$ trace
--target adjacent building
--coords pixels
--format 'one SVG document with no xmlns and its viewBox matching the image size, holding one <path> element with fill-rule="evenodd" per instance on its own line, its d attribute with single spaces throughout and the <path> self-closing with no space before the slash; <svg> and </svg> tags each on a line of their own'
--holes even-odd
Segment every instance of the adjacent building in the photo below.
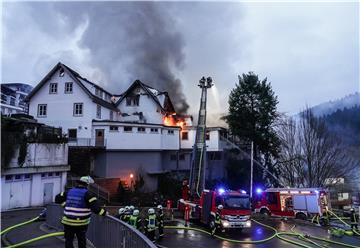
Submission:
<svg viewBox="0 0 360 248">
<path fill-rule="evenodd" d="M 2 122 L 2 139 L 7 140 L 17 138 L 17 142 L 2 143 L 1 179 L 1 209 L 4 210 L 22 207 L 39 206 L 45 205 L 54 201 L 54 197 L 64 189 L 67 179 L 67 173 L 70 169 L 68 162 L 68 147 L 65 139 L 61 139 L 61 130 L 52 128 L 40 123 L 32 119 L 7 117 L 3 117 Z M 21 140 L 27 139 L 25 147 Z M 20 149 L 24 149 L 23 153 Z"/>
<path fill-rule="evenodd" d="M 4 115 L 9 115 L 17 113 L 27 113 L 27 110 L 28 111 L 26 102 L 24 101 L 29 92 L 31 91 L 33 87 L 27 84 L 17 83 L 10 83 L 6 84 L 1 84 L 1 114 Z"/>
<path fill-rule="evenodd" d="M 150 190 L 156 190 L 158 176 L 165 173 L 175 171 L 189 171 L 192 147 L 194 143 L 196 129 L 193 125 L 191 116 L 177 114 L 168 93 L 154 88 L 138 80 L 132 83 L 126 91 L 121 94 L 113 94 L 87 79 L 62 63 L 58 63 L 33 90 L 27 97 L 29 105 L 29 114 L 33 116 L 40 121 L 49 125 L 61 128 L 68 134 L 70 153 L 85 149 L 89 152 L 87 156 L 90 160 L 90 170 L 96 176 L 103 179 L 117 178 L 121 180 L 130 182 L 134 176 L 141 175 L 145 180 L 145 189 Z M 207 136 L 208 156 L 209 165 L 207 175 L 210 179 L 217 178 L 223 178 L 226 174 L 224 164 L 223 150 L 228 146 L 222 138 L 226 133 L 225 129 L 218 127 L 208 128 Z M 72 167 L 76 167 L 75 162 L 70 162 Z"/>
</svg>

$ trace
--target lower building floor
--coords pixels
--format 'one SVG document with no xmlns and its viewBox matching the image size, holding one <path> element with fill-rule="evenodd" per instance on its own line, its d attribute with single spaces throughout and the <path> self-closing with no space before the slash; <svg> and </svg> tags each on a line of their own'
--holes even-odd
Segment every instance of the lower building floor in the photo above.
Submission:
<svg viewBox="0 0 360 248">
<path fill-rule="evenodd" d="M 146 191 L 156 191 L 158 184 L 158 177 L 163 174 L 180 171 L 185 173 L 190 170 L 192 150 L 162 151 L 117 151 L 105 150 L 102 152 L 97 152 L 92 165 L 94 175 L 100 178 L 117 178 L 128 185 L 130 187 L 141 177 L 144 183 L 143 190 Z M 226 157 L 224 152 L 207 152 L 207 157 L 206 180 L 219 180 L 226 177 Z"/>
<path fill-rule="evenodd" d="M 25 168 L 16 168 L 8 169 L 1 174 L 1 209 L 2 211 L 15 208 L 26 207 L 43 206 L 54 201 L 55 195 L 64 190 L 67 178 L 67 172 L 71 168 L 67 166 L 48 166 Z"/>
</svg>

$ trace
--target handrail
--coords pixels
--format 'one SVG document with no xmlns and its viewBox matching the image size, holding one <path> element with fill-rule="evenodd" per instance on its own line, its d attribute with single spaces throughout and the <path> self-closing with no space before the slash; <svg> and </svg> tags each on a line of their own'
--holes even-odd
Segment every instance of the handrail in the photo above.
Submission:
<svg viewBox="0 0 360 248">
<path fill-rule="evenodd" d="M 96 247 L 117 247 L 152 248 L 156 248 L 156 246 L 143 234 L 131 226 L 124 222 L 112 216 L 108 215 L 104 217 L 93 214 L 91 220 L 87 233 L 87 239 Z M 61 224 L 61 220 L 63 213 L 63 209 L 57 204 L 49 204 L 47 207 L 47 211 L 46 224 L 58 230 L 63 230 L 63 225 Z"/>
</svg>

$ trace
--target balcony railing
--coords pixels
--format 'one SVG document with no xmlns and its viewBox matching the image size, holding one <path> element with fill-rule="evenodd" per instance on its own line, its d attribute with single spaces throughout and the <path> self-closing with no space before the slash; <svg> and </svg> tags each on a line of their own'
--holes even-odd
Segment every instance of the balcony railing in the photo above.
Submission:
<svg viewBox="0 0 360 248">
<path fill-rule="evenodd" d="M 106 147 L 106 139 L 85 138 L 84 138 L 69 138 L 68 141 L 68 146 L 71 147 L 100 147 L 98 148 Z"/>
</svg>

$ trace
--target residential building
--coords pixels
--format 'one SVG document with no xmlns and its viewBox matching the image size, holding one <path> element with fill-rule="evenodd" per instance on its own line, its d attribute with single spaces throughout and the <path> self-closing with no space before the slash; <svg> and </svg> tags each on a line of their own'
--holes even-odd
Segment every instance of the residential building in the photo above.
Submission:
<svg viewBox="0 0 360 248">
<path fill-rule="evenodd" d="M 127 90 L 121 94 L 112 94 L 79 74 L 62 63 L 58 63 L 41 81 L 27 97 L 29 104 L 29 114 L 49 125 L 62 127 L 69 137 L 69 156 L 74 153 L 89 151 L 83 156 L 90 160 L 89 171 L 99 178 L 117 178 L 131 185 L 133 179 L 140 175 L 144 178 L 146 190 L 156 190 L 158 175 L 173 171 L 189 171 L 191 153 L 194 142 L 196 129 L 193 125 L 191 116 L 177 114 L 167 92 L 160 91 L 137 80 L 131 84 Z M 209 161 L 211 165 L 207 174 L 211 178 L 220 178 L 225 177 L 224 158 L 221 152 L 228 146 L 220 137 L 226 132 L 224 128 L 208 128 L 207 140 Z M 87 172 L 84 167 L 71 159 L 72 171 Z M 75 167 L 82 168 L 78 171 Z M 79 162 L 79 156 L 75 156 Z"/>
<path fill-rule="evenodd" d="M 27 113 L 28 109 L 27 110 L 27 105 L 24 100 L 28 94 L 32 89 L 32 86 L 26 84 L 18 83 L 9 83 L 5 84 L 1 84 L 1 114 L 4 115 L 9 115 L 17 113 Z"/>
<path fill-rule="evenodd" d="M 42 206 L 54 201 L 54 197 L 64 189 L 67 178 L 67 173 L 70 169 L 68 162 L 68 147 L 65 140 L 61 139 L 61 130 L 52 128 L 39 123 L 32 119 L 3 117 L 2 120 L 2 135 L 4 140 L 13 138 L 11 130 L 16 130 L 16 136 L 19 141 L 15 147 L 14 143 L 1 144 L 7 147 L 3 149 L 1 165 L 1 211 L 21 207 Z M 23 139 L 27 140 L 25 148 L 25 152 L 20 152 L 22 144 L 18 143 Z M 10 153 L 13 148 L 14 150 L 13 154 Z M 20 160 L 18 157 L 25 156 Z M 14 148 L 8 147 L 14 146 Z M 8 161 L 6 157 L 9 157 Z"/>
</svg>

